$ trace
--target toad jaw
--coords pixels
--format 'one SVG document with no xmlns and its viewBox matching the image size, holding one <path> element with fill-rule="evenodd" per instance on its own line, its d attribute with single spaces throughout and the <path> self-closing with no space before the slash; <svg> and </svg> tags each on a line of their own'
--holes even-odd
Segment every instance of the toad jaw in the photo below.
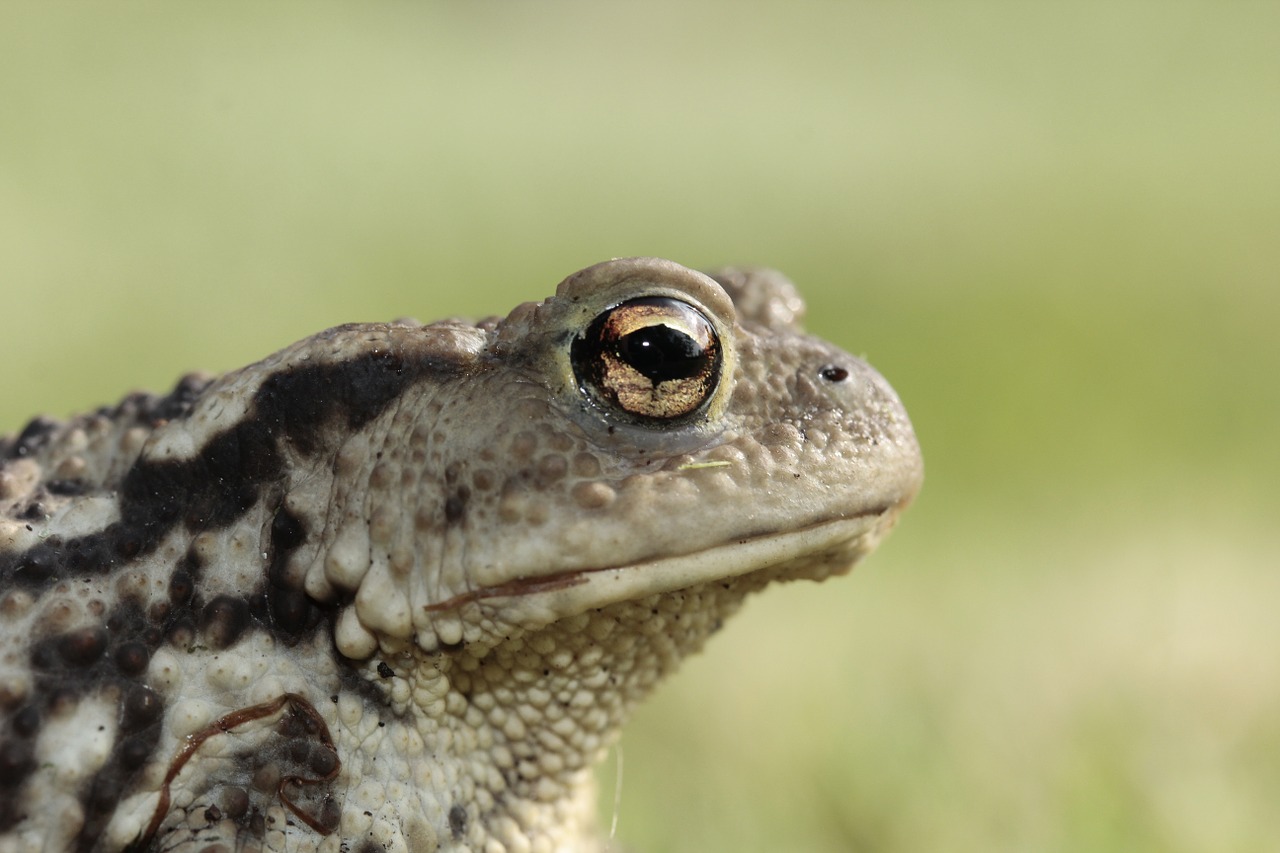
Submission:
<svg viewBox="0 0 1280 853">
<path fill-rule="evenodd" d="M 815 524 L 801 529 L 743 537 L 722 545 L 685 554 L 644 561 L 623 566 L 576 570 L 538 577 L 523 578 L 466 592 L 423 608 L 431 614 L 453 611 L 473 603 L 503 622 L 539 626 L 595 608 L 767 570 L 777 579 L 809 578 L 817 580 L 847 572 L 863 556 L 873 550 L 907 504 L 902 502 Z"/>
</svg>

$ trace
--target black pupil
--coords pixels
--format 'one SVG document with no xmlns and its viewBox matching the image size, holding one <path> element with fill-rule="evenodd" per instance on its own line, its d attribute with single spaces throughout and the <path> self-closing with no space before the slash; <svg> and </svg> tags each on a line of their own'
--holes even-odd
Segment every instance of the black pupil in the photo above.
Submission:
<svg viewBox="0 0 1280 853">
<path fill-rule="evenodd" d="M 620 338 L 617 343 L 617 353 L 620 358 L 656 385 L 661 382 L 692 377 L 701 373 L 707 368 L 708 354 L 696 340 L 688 335 L 664 325 L 658 324 L 645 327 Z"/>
</svg>

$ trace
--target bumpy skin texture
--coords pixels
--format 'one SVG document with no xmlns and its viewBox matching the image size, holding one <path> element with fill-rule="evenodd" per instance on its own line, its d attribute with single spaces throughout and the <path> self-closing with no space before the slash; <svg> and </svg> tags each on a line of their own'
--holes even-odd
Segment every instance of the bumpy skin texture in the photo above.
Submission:
<svg viewBox="0 0 1280 853">
<path fill-rule="evenodd" d="M 711 634 L 748 594 L 773 581 L 841 574 L 875 545 L 920 486 L 922 461 L 908 420 L 892 389 L 865 363 L 799 331 L 802 302 L 788 281 L 769 271 L 722 270 L 710 278 L 659 259 L 631 259 L 600 264 L 569 277 L 550 300 L 518 307 L 504 321 L 339 326 L 217 380 L 188 376 L 166 397 L 139 396 L 63 423 L 38 418 L 0 447 L 0 851 L 536 851 L 597 849 L 591 771 L 637 701 Z M 666 299 L 694 309 L 718 342 L 717 356 L 653 366 L 655 388 L 631 396 L 600 388 L 590 330 L 594 319 L 639 296 Z M 672 418 L 630 414 L 618 400 L 688 401 L 698 405 Z"/>
</svg>

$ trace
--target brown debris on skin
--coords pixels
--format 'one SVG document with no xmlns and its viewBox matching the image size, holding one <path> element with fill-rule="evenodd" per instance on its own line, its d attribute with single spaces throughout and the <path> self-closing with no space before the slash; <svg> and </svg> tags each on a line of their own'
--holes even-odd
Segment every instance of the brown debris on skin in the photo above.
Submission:
<svg viewBox="0 0 1280 853">
<path fill-rule="evenodd" d="M 320 745 L 332 758 L 315 769 L 328 771 L 317 777 L 290 775 L 282 777 L 276 786 L 276 793 L 284 806 L 309 827 L 324 837 L 334 830 L 333 822 L 309 815 L 296 805 L 288 793 L 289 788 L 322 784 L 335 779 L 341 766 L 334 743 L 324 719 L 312 704 L 300 695 L 289 693 L 269 702 L 238 710 L 220 718 L 206 728 L 187 737 L 183 746 L 171 761 L 161 787 L 160 798 L 150 823 L 131 849 L 142 850 L 151 842 L 168 812 L 171 786 L 181 770 L 209 738 L 230 732 L 242 725 L 268 717 L 280 711 L 287 705 L 304 718 L 308 730 L 314 733 Z"/>
</svg>

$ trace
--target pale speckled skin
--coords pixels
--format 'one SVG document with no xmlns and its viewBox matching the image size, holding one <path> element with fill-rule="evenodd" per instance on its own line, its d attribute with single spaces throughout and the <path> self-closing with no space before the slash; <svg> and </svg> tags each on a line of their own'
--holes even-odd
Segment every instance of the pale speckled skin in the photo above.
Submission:
<svg viewBox="0 0 1280 853">
<path fill-rule="evenodd" d="M 42 850 L 501 851 L 598 850 L 591 771 L 637 701 L 712 633 L 747 594 L 774 580 L 841 574 L 875 545 L 920 486 L 921 457 L 906 414 L 888 385 L 863 362 L 799 331 L 802 302 L 788 281 L 769 271 L 723 270 L 713 279 L 655 258 L 599 264 L 565 280 L 552 300 L 520 306 L 504 320 L 337 327 L 217 380 L 188 379 L 168 398 L 142 398 L 61 424 L 39 421 L 0 445 L 0 851 Z M 704 410 L 677 426 L 642 425 L 584 396 L 568 359 L 569 344 L 602 311 L 635 295 L 673 296 L 702 310 L 721 337 L 725 371 Z M 200 739 L 185 762 L 174 760 L 192 735 Z M 323 781 L 278 788 L 290 774 Z"/>
</svg>

